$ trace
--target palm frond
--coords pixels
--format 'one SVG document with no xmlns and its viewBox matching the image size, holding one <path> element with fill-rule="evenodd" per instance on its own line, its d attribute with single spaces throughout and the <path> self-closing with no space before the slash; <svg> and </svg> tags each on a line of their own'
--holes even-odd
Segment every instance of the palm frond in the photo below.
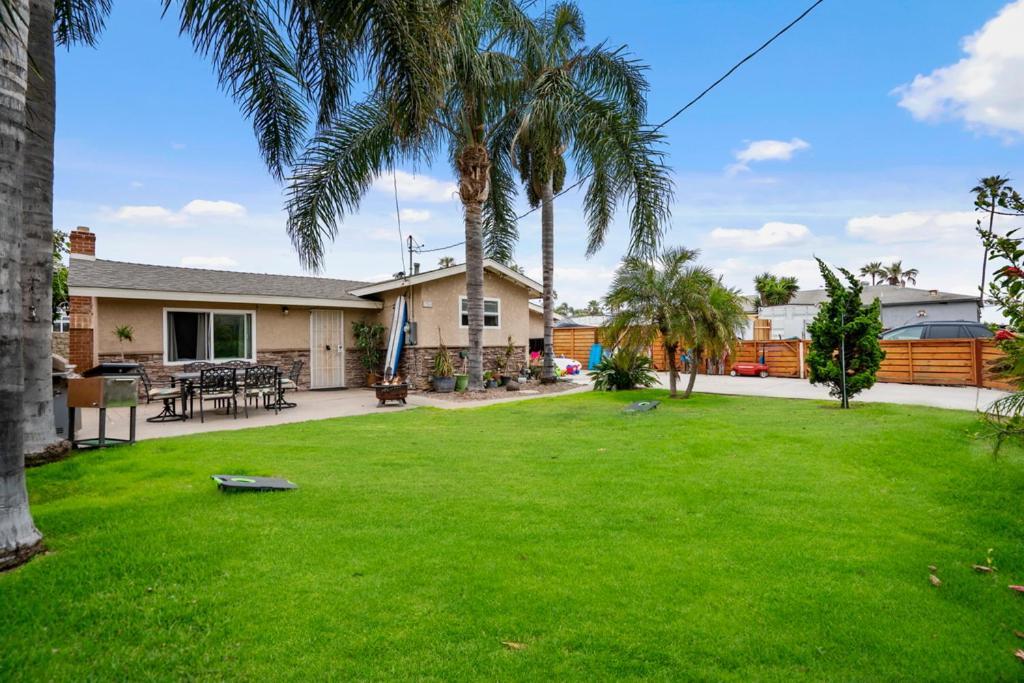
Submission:
<svg viewBox="0 0 1024 683">
<path fill-rule="evenodd" d="M 12 42 L 19 43 L 25 43 L 21 35 L 28 24 L 27 8 L 22 12 L 15 0 L 0 0 L 0 45 L 5 46 Z"/>
<path fill-rule="evenodd" d="M 180 0 L 180 32 L 190 36 L 197 51 L 213 60 L 219 81 L 241 105 L 244 115 L 252 121 L 264 161 L 276 179 L 283 177 L 285 167 L 290 164 L 303 140 L 307 123 L 307 114 L 303 105 L 300 77 L 289 46 L 279 30 L 280 24 L 275 0 Z M 174 0 L 162 0 L 166 15 Z"/>
<path fill-rule="evenodd" d="M 354 106 L 342 112 L 330 128 L 317 133 L 294 168 L 289 183 L 287 204 L 288 216 L 287 231 L 304 267 L 315 270 L 322 266 L 325 244 L 336 236 L 338 217 L 358 209 L 361 199 L 374 180 L 399 153 L 385 109 L 376 100 Z"/>
<path fill-rule="evenodd" d="M 54 0 L 54 37 L 56 45 L 69 47 L 74 44 L 82 44 L 94 46 L 105 25 L 105 21 L 111 9 L 111 0 Z M 7 4 L 8 0 L 0 0 L 3 4 Z M 4 13 L 0 8 L 0 16 Z"/>
</svg>

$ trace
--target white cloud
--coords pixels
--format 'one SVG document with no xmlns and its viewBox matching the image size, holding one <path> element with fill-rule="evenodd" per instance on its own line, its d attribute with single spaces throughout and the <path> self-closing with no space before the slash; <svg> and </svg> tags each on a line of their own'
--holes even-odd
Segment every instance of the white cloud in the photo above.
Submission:
<svg viewBox="0 0 1024 683">
<path fill-rule="evenodd" d="M 142 205 L 134 206 L 126 205 L 118 208 L 114 213 L 113 217 L 115 220 L 128 221 L 151 222 L 171 222 L 175 217 L 174 212 L 162 206 L 148 205 L 150 206 Z"/>
<path fill-rule="evenodd" d="M 710 234 L 710 241 L 713 246 L 746 249 L 754 249 L 794 245 L 804 241 L 811 237 L 811 232 L 808 227 L 802 224 L 779 222 L 766 222 L 760 229 L 736 229 L 720 227 L 713 229 Z"/>
<path fill-rule="evenodd" d="M 247 211 L 243 205 L 231 201 L 195 199 L 189 202 L 179 210 L 175 211 L 159 205 L 124 205 L 115 210 L 111 216 L 112 220 L 145 224 L 181 224 L 197 220 L 214 220 L 237 219 L 246 217 Z"/>
<path fill-rule="evenodd" d="M 978 31 L 963 40 L 963 49 L 966 56 L 954 64 L 936 69 L 927 75 L 917 75 L 911 83 L 896 88 L 893 92 L 900 96 L 899 104 L 919 120 L 935 120 L 947 117 L 962 119 L 970 128 L 991 133 L 1001 132 L 1013 135 L 1024 133 L 1024 39 L 1024 0 L 1018 0 L 1007 5 Z"/>
<path fill-rule="evenodd" d="M 937 211 L 909 211 L 888 215 L 877 215 L 854 217 L 847 222 L 846 231 L 851 236 L 882 244 L 910 242 L 932 242 L 950 240 L 968 241 L 973 244 L 979 239 L 974 231 L 978 214 L 970 211 L 941 212 Z"/>
<path fill-rule="evenodd" d="M 747 147 L 735 153 L 736 163 L 728 167 L 727 171 L 734 174 L 740 172 L 750 170 L 750 163 L 773 160 L 780 161 L 789 161 L 796 152 L 810 148 L 810 143 L 795 137 L 788 141 L 766 139 L 750 142 Z"/>
<path fill-rule="evenodd" d="M 181 258 L 180 265 L 186 267 L 212 269 L 232 269 L 237 267 L 238 263 L 235 259 L 225 256 L 186 256 Z"/>
<path fill-rule="evenodd" d="M 458 192 L 458 186 L 450 181 L 446 181 L 423 175 L 414 175 L 400 170 L 393 174 L 384 174 L 373 181 L 373 188 L 383 192 L 394 193 L 394 185 L 397 181 L 397 186 L 399 199 L 406 200 L 414 200 L 441 203 L 456 200 Z"/>
<path fill-rule="evenodd" d="M 140 188 L 144 186 L 144 185 L 141 181 L 135 180 L 130 182 L 130 186 L 133 188 Z"/>
<path fill-rule="evenodd" d="M 431 219 L 431 212 L 428 210 L 407 208 L 400 210 L 398 215 L 403 222 L 414 223 L 425 222 Z"/>
<path fill-rule="evenodd" d="M 181 209 L 181 213 L 190 216 L 208 216 L 231 217 L 240 217 L 245 215 L 246 211 L 245 207 L 240 204 L 228 201 L 220 200 L 210 200 L 196 199 L 191 201 Z"/>
</svg>

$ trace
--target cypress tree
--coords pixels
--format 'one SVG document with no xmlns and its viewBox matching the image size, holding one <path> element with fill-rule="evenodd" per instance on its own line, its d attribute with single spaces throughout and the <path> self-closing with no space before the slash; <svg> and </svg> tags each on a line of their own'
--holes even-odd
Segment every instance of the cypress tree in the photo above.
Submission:
<svg viewBox="0 0 1024 683">
<path fill-rule="evenodd" d="M 810 350 L 807 356 L 811 384 L 828 384 L 832 396 L 840 399 L 842 408 L 849 408 L 849 398 L 875 384 L 877 372 L 885 355 L 880 346 L 879 337 L 882 330 L 880 301 L 876 298 L 870 305 L 863 304 L 861 298 L 863 287 L 856 277 L 846 269 L 838 268 L 846 280 L 846 284 L 820 259 L 816 258 L 830 298 L 822 304 L 817 315 L 808 328 L 811 338 Z"/>
</svg>

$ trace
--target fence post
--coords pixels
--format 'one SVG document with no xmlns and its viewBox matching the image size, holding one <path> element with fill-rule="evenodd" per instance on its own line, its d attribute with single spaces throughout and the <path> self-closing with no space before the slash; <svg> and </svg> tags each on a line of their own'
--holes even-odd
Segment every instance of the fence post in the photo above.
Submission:
<svg viewBox="0 0 1024 683">
<path fill-rule="evenodd" d="M 977 387 L 982 387 L 984 383 L 984 378 L 982 358 L 983 358 L 982 339 L 976 338 L 971 343 L 973 368 L 974 370 L 974 385 Z"/>
<path fill-rule="evenodd" d="M 909 383 L 914 384 L 914 370 L 913 347 L 913 343 L 908 340 L 907 343 L 908 357 Z"/>
<path fill-rule="evenodd" d="M 802 339 L 798 341 L 798 375 L 800 379 L 805 379 L 804 356 L 805 351 L 804 348 L 804 342 Z"/>
</svg>

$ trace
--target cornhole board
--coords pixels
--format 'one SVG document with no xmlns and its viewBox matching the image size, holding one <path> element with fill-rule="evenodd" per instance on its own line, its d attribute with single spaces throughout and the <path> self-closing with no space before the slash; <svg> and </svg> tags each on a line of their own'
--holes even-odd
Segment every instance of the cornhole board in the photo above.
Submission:
<svg viewBox="0 0 1024 683">
<path fill-rule="evenodd" d="M 655 409 L 660 403 L 660 401 L 655 400 L 651 401 L 638 401 L 631 404 L 622 410 L 627 413 L 633 413 L 646 412 Z"/>
<path fill-rule="evenodd" d="M 397 374 L 404 340 L 404 335 L 407 318 L 406 300 L 404 296 L 398 296 L 395 303 L 385 359 L 385 379 L 391 379 Z"/>
<path fill-rule="evenodd" d="M 217 482 L 220 489 L 226 491 L 266 491 L 289 490 L 298 488 L 295 484 L 287 480 L 279 478 L 242 475 L 211 475 L 211 478 Z"/>
</svg>

